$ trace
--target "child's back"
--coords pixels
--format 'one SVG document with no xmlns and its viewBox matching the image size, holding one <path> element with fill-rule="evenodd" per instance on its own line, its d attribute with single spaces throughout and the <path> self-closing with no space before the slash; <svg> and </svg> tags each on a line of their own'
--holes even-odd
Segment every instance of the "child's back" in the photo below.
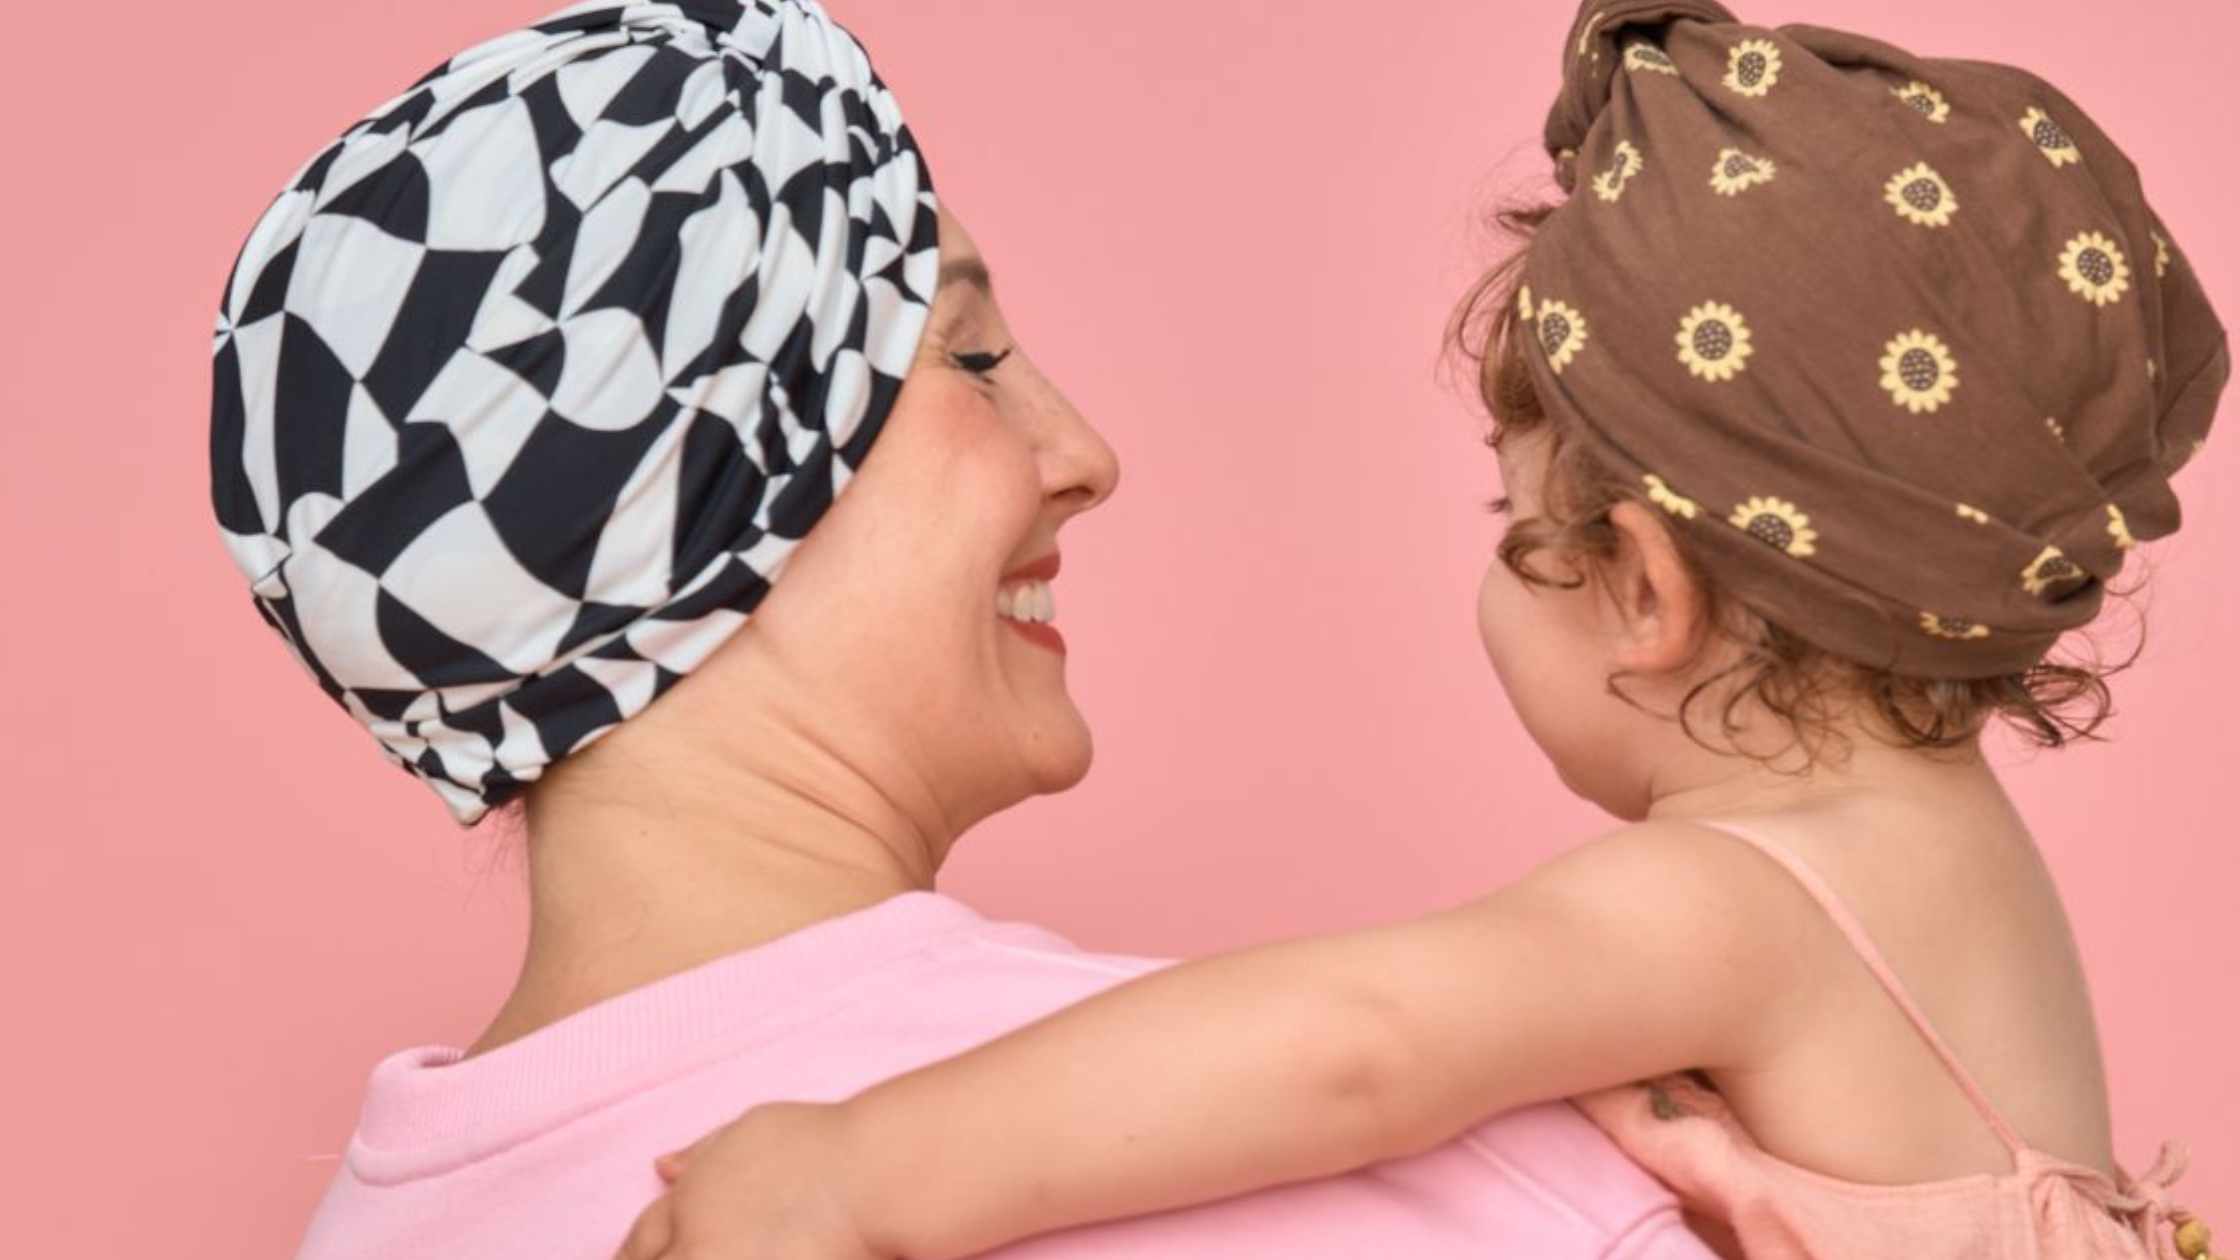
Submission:
<svg viewBox="0 0 2240 1260">
<path fill-rule="evenodd" d="M 1681 1193 L 1699 1233 L 1729 1255 L 1976 1257 L 2002 1238 L 2045 1256 L 2162 1254 L 2159 1212 L 2184 1159 L 2174 1147 L 2136 1180 L 2110 1159 L 2105 1093 L 2087 994 L 2059 902 L 2027 835 L 1995 795 L 1963 792 L 1947 801 L 1978 826 L 1964 835 L 1927 808 L 1939 795 L 1881 793 L 1769 814 L 1698 819 L 1685 826 L 1708 835 L 1683 843 L 1732 851 L 1699 856 L 1766 900 L 1768 913 L 1792 929 L 1798 967 L 1819 976 L 1812 1008 L 1794 1012 L 1793 1033 L 1759 1062 L 1724 1071 L 1678 1073 L 1586 1094 L 1574 1101 L 1638 1161 Z"/>
<path fill-rule="evenodd" d="M 1925 1018 L 2028 1145 L 2115 1175 L 2103 1070 L 2086 985 L 2061 903 L 2033 842 L 1987 768 L 1973 758 L 1966 767 L 1935 767 L 1918 782 L 1768 813 L 1722 810 L 1721 819 L 1749 824 L 1819 875 L 1855 918 Z M 1768 1152 L 1849 1181 L 1898 1184 L 2009 1170 L 2009 1150 L 1831 913 L 1792 875 L 1751 847 L 1708 832 L 1697 842 L 1704 860 L 1744 880 L 1782 922 L 1798 965 L 1816 974 L 1811 1007 L 1790 1012 L 1786 1032 L 1763 1063 L 1735 1072 L 1709 1071 L 1720 1092 Z M 1915 754 L 1878 751 L 1880 758 L 1913 759 Z"/>
</svg>

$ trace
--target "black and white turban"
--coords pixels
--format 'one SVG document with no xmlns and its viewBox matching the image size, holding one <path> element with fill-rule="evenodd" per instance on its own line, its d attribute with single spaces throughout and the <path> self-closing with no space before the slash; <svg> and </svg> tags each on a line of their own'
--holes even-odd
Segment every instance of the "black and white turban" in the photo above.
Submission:
<svg viewBox="0 0 2240 1260">
<path fill-rule="evenodd" d="M 388 758 L 435 789 L 459 824 L 470 826 L 557 760 L 649 705 L 737 630 L 865 456 L 894 403 L 927 317 L 938 267 L 936 209 L 929 177 L 899 110 L 858 43 L 812 0 L 589 1 L 461 51 L 308 160 L 255 225 L 233 268 L 216 322 L 212 430 L 213 503 L 228 551 L 250 581 L 255 606 L 329 696 L 372 732 Z"/>
</svg>

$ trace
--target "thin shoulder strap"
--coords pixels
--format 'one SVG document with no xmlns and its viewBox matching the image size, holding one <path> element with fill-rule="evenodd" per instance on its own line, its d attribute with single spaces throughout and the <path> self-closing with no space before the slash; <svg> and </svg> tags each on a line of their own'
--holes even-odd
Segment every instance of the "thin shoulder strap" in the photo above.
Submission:
<svg viewBox="0 0 2240 1260">
<path fill-rule="evenodd" d="M 1861 959 L 1958 1084 L 1991 1129 L 2013 1154 L 2028 1148 L 1923 1013 L 1853 913 L 1830 886 L 1815 870 L 1781 843 L 1750 827 L 1723 820 L 1699 819 L 1690 821 L 1736 836 L 1783 866 L 1807 891 L 1841 931 Z"/>
</svg>

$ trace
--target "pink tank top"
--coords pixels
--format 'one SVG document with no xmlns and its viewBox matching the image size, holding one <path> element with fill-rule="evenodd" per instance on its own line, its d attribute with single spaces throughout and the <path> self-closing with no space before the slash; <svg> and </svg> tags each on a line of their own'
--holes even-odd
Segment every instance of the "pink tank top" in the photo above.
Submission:
<svg viewBox="0 0 2240 1260">
<path fill-rule="evenodd" d="M 1738 824 L 1698 820 L 1754 846 L 1787 869 L 1826 911 L 2013 1156 L 2013 1171 L 1898 1186 L 1871 1185 L 1829 1177 L 1777 1158 L 1756 1144 L 1716 1091 L 1689 1073 L 1584 1094 L 1572 1101 L 1637 1161 L 1677 1192 L 1706 1241 L 1727 1256 L 1761 1260 L 2171 1260 L 2181 1255 L 2175 1231 L 2202 1229 L 2170 1201 L 2169 1188 L 2186 1166 L 2185 1147 L 2168 1141 L 2148 1173 L 2116 1183 L 2099 1171 L 2055 1157 L 2024 1144 L 1924 1016 L 1853 915 L 1818 874 L 1778 842 Z M 2188 1258 L 2206 1251 L 2189 1236 L 2184 1243 Z"/>
</svg>

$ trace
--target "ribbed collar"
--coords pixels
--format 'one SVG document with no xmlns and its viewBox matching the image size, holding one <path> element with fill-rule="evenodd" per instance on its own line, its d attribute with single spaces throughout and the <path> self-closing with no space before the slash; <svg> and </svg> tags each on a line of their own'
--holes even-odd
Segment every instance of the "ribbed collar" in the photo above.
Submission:
<svg viewBox="0 0 2240 1260">
<path fill-rule="evenodd" d="M 660 978 L 468 1059 L 462 1047 L 425 1044 L 385 1056 L 372 1070 L 357 1131 L 348 1144 L 349 1167 L 364 1181 L 382 1185 L 440 1173 L 519 1143 L 651 1084 L 768 1039 L 846 999 L 860 983 L 892 979 L 892 967 L 972 931 L 994 926 L 966 904 L 934 891 L 910 891 L 850 914 L 824 920 L 764 944 Z"/>
</svg>

